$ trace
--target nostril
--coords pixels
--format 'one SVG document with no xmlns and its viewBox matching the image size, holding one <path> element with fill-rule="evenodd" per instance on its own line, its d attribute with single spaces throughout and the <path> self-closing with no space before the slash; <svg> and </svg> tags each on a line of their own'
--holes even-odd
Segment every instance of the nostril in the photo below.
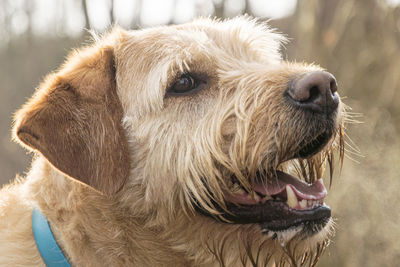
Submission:
<svg viewBox="0 0 400 267">
<path fill-rule="evenodd" d="M 311 87 L 311 88 L 309 92 L 309 98 L 302 102 L 312 102 L 316 100 L 320 95 L 320 88 L 319 90 L 318 86 L 315 86 Z"/>
<path fill-rule="evenodd" d="M 332 79 L 330 83 L 330 90 L 333 95 L 336 91 L 337 93 L 337 83 L 334 77 L 332 77 Z"/>
</svg>

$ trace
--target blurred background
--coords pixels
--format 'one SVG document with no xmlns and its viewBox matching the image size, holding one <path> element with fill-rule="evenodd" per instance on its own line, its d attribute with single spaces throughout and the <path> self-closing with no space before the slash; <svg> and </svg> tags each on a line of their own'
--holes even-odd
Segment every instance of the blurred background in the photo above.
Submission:
<svg viewBox="0 0 400 267">
<path fill-rule="evenodd" d="M 14 178 L 16 173 L 24 174 L 29 168 L 30 157 L 22 148 L 11 142 L 10 131 L 13 112 L 25 102 L 45 75 L 59 66 L 70 50 L 90 41 L 89 29 L 104 33 L 111 24 L 118 24 L 127 29 L 138 29 L 163 24 L 183 23 L 197 16 L 232 17 L 246 13 L 264 20 L 270 20 L 270 24 L 288 37 L 290 41 L 282 51 L 285 59 L 318 63 L 336 76 L 339 84 L 339 90 L 344 102 L 352 108 L 350 115 L 355 122 L 347 125 L 347 154 L 342 171 L 336 172 L 327 202 L 332 208 L 337 223 L 336 234 L 318 266 L 400 266 L 400 79 L 400 0 L 199 0 L 0 0 L 0 185 Z"/>
</svg>

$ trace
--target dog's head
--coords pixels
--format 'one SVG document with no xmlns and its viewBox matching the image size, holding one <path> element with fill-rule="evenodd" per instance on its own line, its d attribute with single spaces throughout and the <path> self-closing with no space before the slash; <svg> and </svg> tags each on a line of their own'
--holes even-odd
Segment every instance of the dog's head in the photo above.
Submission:
<svg viewBox="0 0 400 267">
<path fill-rule="evenodd" d="M 331 165 L 335 147 L 343 157 L 342 113 L 343 108 L 338 96 L 334 77 L 317 66 L 282 61 L 279 49 L 283 38 L 266 26 L 244 17 L 221 22 L 203 19 L 187 24 L 127 32 L 117 29 L 93 45 L 74 53 L 59 71 L 49 76 L 33 97 L 16 115 L 15 134 L 23 144 L 44 156 L 58 170 L 119 201 L 124 206 L 130 206 L 132 212 L 146 217 L 147 224 L 163 229 L 163 234 L 181 250 L 183 245 L 194 260 L 200 260 L 205 253 L 212 252 L 218 261 L 265 262 L 269 260 L 296 262 L 317 259 L 322 250 L 331 227 L 330 208 L 323 203 L 327 192 L 321 178 L 327 161 Z"/>
</svg>

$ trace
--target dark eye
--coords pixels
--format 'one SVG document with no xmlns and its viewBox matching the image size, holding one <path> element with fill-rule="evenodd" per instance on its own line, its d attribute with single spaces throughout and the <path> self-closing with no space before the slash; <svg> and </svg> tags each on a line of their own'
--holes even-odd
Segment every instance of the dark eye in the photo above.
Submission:
<svg viewBox="0 0 400 267">
<path fill-rule="evenodd" d="M 194 78 L 189 74 L 184 74 L 177 80 L 176 80 L 174 84 L 169 88 L 167 93 L 174 95 L 180 94 L 184 94 L 189 92 L 197 88 L 198 86 L 198 84 L 195 78 Z"/>
</svg>

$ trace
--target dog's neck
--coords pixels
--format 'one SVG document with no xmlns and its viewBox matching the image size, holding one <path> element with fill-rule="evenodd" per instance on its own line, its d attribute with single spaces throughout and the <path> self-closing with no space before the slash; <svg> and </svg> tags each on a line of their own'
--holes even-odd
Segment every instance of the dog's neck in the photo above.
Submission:
<svg viewBox="0 0 400 267">
<path fill-rule="evenodd" d="M 129 262 L 141 266 L 156 262 L 161 259 L 171 261 L 170 263 L 183 261 L 184 257 L 171 250 L 165 240 L 163 240 L 154 228 L 144 228 L 145 223 L 140 217 L 136 217 L 127 209 L 122 208 L 117 199 L 105 196 L 83 184 L 72 180 L 55 169 L 43 158 L 40 156 L 33 161 L 33 167 L 27 178 L 27 182 L 32 201 L 48 219 L 57 241 L 65 254 L 72 264 L 78 266 L 124 266 Z M 144 255 L 155 258 L 145 258 Z M 189 263 L 182 262 L 182 266 Z"/>
</svg>

